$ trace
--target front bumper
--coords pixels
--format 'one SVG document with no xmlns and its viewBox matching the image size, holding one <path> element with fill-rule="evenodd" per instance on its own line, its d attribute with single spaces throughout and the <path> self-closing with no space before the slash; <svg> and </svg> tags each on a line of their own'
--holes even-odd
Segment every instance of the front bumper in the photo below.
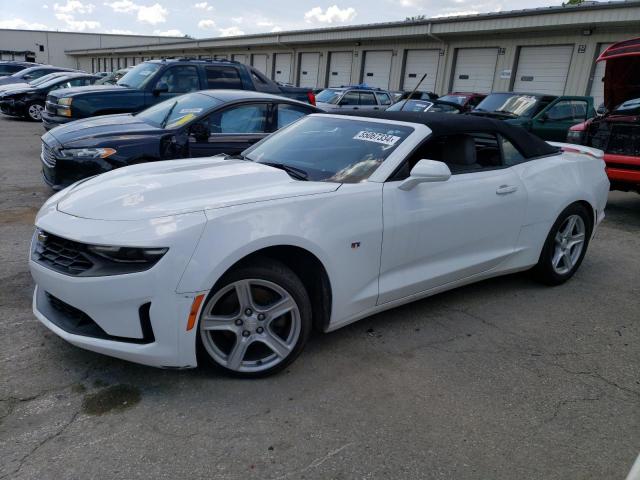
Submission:
<svg viewBox="0 0 640 480">
<path fill-rule="evenodd" d="M 8 100 L 0 100 L 0 112 L 6 115 L 12 116 L 21 117 L 25 115 L 25 110 L 26 106 L 24 102 L 20 101 Z"/>
<path fill-rule="evenodd" d="M 43 127 L 48 131 L 57 126 L 65 124 L 78 119 L 74 118 L 66 117 L 53 114 L 46 110 L 42 112 L 42 119 Z"/>
<path fill-rule="evenodd" d="M 89 220 L 67 215 L 45 205 L 37 220 L 38 227 L 51 233 L 85 243 L 168 246 L 170 250 L 155 266 L 145 271 L 121 275 L 81 277 L 60 273 L 30 258 L 29 266 L 36 285 L 33 300 L 33 311 L 38 320 L 59 336 L 78 347 L 130 361 L 156 367 L 188 368 L 197 366 L 195 347 L 196 329 L 186 330 L 189 313 L 195 296 L 204 292 L 176 293 L 177 286 L 200 236 L 205 220 L 203 213 L 187 214 L 164 222 L 175 223 L 177 228 L 158 229 L 153 221 L 130 222 Z M 160 230 L 166 232 L 158 236 Z"/>
<path fill-rule="evenodd" d="M 612 189 L 616 189 L 627 190 L 631 189 L 640 190 L 640 157 L 611 154 L 605 153 L 604 159 L 607 166 L 606 171 L 609 179 L 611 183 Z"/>
</svg>

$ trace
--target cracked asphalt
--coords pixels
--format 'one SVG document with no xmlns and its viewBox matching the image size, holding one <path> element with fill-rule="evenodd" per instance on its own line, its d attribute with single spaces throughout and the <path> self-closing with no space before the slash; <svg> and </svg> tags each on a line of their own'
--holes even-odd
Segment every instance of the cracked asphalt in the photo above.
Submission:
<svg viewBox="0 0 640 480">
<path fill-rule="evenodd" d="M 330 334 L 316 336 L 293 366 L 278 376 L 258 381 L 229 379 L 206 370 L 168 371 L 139 366 L 77 349 L 48 332 L 31 314 L 32 283 L 26 260 L 34 215 L 50 193 L 40 181 L 38 153 L 41 125 L 0 117 L 0 328 L 0 479 L 115 479 L 119 478 L 264 479 L 623 479 L 637 456 L 640 438 L 640 194 L 611 193 L 606 218 L 577 276 L 565 285 L 549 289 L 521 274 L 479 283 L 374 316 Z"/>
</svg>

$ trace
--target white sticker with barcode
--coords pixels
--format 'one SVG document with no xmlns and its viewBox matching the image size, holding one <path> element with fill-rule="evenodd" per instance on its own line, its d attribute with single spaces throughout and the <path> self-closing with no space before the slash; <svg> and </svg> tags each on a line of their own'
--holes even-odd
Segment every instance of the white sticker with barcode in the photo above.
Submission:
<svg viewBox="0 0 640 480">
<path fill-rule="evenodd" d="M 368 131 L 361 131 L 353 137 L 353 139 L 365 141 L 373 142 L 389 146 L 395 145 L 400 139 L 400 137 L 392 135 L 387 134 Z"/>
</svg>

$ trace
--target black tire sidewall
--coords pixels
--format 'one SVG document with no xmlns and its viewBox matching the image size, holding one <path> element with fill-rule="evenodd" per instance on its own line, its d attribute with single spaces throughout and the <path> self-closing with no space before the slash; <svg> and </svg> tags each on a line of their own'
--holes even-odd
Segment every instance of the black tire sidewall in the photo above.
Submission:
<svg viewBox="0 0 640 480">
<path fill-rule="evenodd" d="M 260 279 L 275 283 L 290 293 L 297 304 L 300 313 L 301 327 L 300 334 L 294 348 L 286 359 L 275 366 L 261 372 L 240 372 L 228 369 L 214 360 L 204 346 L 200 331 L 200 320 L 198 323 L 196 335 L 196 345 L 199 364 L 205 364 L 232 376 L 247 378 L 259 378 L 275 374 L 285 368 L 295 360 L 304 348 L 312 331 L 312 310 L 309 296 L 302 282 L 296 274 L 284 264 L 274 259 L 260 259 L 234 268 L 228 272 L 215 284 L 204 303 L 206 305 L 216 292 L 232 282 L 250 278 Z"/>
<path fill-rule="evenodd" d="M 560 213 L 549 232 L 539 259 L 538 263 L 534 268 L 534 272 L 540 281 L 550 285 L 558 285 L 565 282 L 572 277 L 579 268 L 587 251 L 593 227 L 592 214 L 581 204 L 572 204 Z M 578 259 L 570 271 L 563 274 L 559 274 L 553 269 L 552 260 L 555 248 L 555 237 L 561 226 L 567 218 L 572 215 L 579 215 L 583 220 L 585 224 L 585 239 L 582 251 Z"/>
</svg>

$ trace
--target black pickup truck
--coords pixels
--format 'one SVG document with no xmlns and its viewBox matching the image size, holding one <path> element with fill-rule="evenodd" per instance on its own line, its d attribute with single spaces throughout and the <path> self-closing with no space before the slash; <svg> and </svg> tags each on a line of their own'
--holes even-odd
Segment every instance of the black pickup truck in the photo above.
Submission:
<svg viewBox="0 0 640 480">
<path fill-rule="evenodd" d="M 67 89 L 53 92 L 47 97 L 46 108 L 42 115 L 43 125 L 47 130 L 70 121 L 100 115 L 138 112 L 154 104 L 172 97 L 199 90 L 218 89 L 234 89 L 258 91 L 283 96 L 315 105 L 315 97 L 310 89 L 279 85 L 254 68 L 239 62 L 224 60 L 164 59 L 146 61 L 134 67 L 114 85 L 100 85 Z"/>
</svg>

